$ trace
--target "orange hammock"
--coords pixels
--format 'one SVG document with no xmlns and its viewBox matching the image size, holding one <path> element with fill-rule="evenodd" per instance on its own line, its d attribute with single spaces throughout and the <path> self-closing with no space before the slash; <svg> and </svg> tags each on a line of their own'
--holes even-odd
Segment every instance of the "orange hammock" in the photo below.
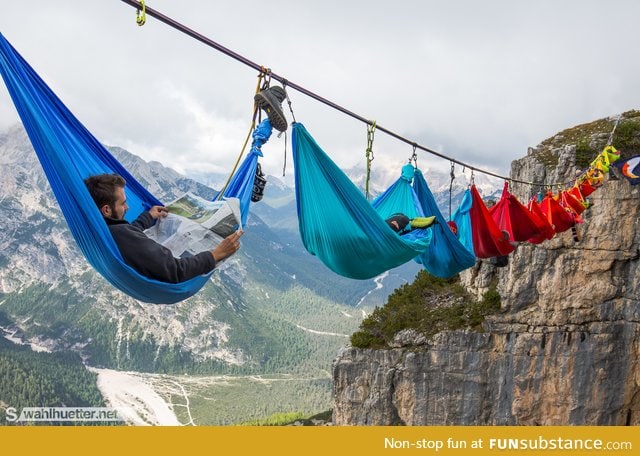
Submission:
<svg viewBox="0 0 640 456">
<path fill-rule="evenodd" d="M 472 185 L 470 190 L 472 197 L 472 206 L 470 212 L 474 253 L 479 258 L 487 258 L 507 255 L 515 250 L 515 248 L 507 237 L 497 225 L 490 214 L 477 190 L 476 186 Z"/>
<path fill-rule="evenodd" d="M 572 212 L 567 211 L 553 196 L 549 191 L 541 203 L 541 210 L 556 233 L 564 232 L 574 226 L 576 222 L 575 217 Z"/>
</svg>

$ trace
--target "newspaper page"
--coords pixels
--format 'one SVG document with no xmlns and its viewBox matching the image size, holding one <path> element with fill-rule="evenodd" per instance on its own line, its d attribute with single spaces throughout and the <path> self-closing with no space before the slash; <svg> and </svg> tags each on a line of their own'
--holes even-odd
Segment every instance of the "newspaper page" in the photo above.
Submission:
<svg viewBox="0 0 640 456">
<path fill-rule="evenodd" d="M 167 217 L 158 219 L 154 226 L 145 231 L 148 236 L 171 250 L 174 256 L 178 258 L 192 256 L 203 251 L 212 250 L 226 237 L 242 227 L 241 222 L 240 203 L 238 198 L 228 198 L 218 201 L 209 201 L 191 193 L 187 193 L 166 206 L 169 212 Z"/>
</svg>

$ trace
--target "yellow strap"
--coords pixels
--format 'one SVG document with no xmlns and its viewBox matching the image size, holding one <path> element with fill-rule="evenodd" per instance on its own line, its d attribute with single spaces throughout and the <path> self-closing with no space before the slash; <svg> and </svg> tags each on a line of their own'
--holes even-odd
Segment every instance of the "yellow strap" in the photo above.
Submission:
<svg viewBox="0 0 640 456">
<path fill-rule="evenodd" d="M 136 13 L 136 22 L 138 26 L 143 26 L 146 22 L 146 8 L 145 1 L 143 0 L 139 0 L 139 2 L 142 8 L 137 10 Z"/>
</svg>

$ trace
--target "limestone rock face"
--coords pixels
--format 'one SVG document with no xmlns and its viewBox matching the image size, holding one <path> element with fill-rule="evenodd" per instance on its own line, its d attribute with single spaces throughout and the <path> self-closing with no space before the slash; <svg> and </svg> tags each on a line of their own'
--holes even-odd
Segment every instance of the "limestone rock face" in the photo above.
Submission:
<svg viewBox="0 0 640 456">
<path fill-rule="evenodd" d="M 496 268 L 482 260 L 461 275 L 463 284 L 472 293 L 480 297 L 495 280 L 502 300 L 501 312 L 485 319 L 482 332 L 460 331 L 442 332 L 429 341 L 412 334 L 399 334 L 390 350 L 367 350 L 345 348 L 334 362 L 334 424 L 341 425 L 640 425 L 640 210 L 640 188 L 632 187 L 625 179 L 613 180 L 607 178 L 603 186 L 589 197 L 593 204 L 583 215 L 585 222 L 577 227 L 580 240 L 576 242 L 570 229 L 539 245 L 522 243 L 510 257 L 508 267 Z M 577 174 L 575 137 L 568 137 L 579 132 L 594 148 L 602 149 L 614 119 L 604 119 L 602 131 L 588 131 L 595 123 L 568 130 L 546 141 L 512 164 L 511 178 L 524 181 L 571 182 Z M 531 197 L 529 185 L 513 185 L 510 190 L 524 203 Z M 627 113 L 622 121 L 637 122 L 636 113 Z"/>
</svg>

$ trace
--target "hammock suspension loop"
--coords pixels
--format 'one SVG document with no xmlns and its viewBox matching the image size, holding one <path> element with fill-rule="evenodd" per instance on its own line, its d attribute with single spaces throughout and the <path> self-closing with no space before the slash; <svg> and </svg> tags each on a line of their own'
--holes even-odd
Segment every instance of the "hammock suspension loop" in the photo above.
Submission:
<svg viewBox="0 0 640 456">
<path fill-rule="evenodd" d="M 293 110 L 292 108 L 292 104 L 290 98 L 286 89 L 287 87 L 288 82 L 285 78 L 282 81 L 283 90 L 284 89 L 287 102 L 290 111 L 292 116 L 293 123 L 296 123 L 295 115 Z"/>
<path fill-rule="evenodd" d="M 365 191 L 365 197 L 368 201 L 370 196 L 369 191 L 370 176 L 371 168 L 371 163 L 374 159 L 373 149 L 372 149 L 376 127 L 376 121 L 372 120 L 367 125 L 367 144 L 365 154 L 366 152 L 366 168 Z"/>
<path fill-rule="evenodd" d="M 452 193 L 453 183 L 455 179 L 455 163 L 451 160 L 450 167 L 450 178 L 449 199 L 449 220 L 451 220 L 452 212 Z"/>
<path fill-rule="evenodd" d="M 619 114 L 616 119 L 612 130 L 610 134 L 607 142 L 607 146 L 611 146 L 612 144 L 615 131 L 621 119 L 622 115 L 623 114 Z"/>
<path fill-rule="evenodd" d="M 292 103 L 288 94 L 287 90 L 286 90 L 288 82 L 285 78 L 282 81 L 282 87 L 284 91 L 290 113 L 291 113 L 293 123 L 296 123 L 296 120 L 294 112 L 292 108 Z M 282 176 L 285 177 L 286 173 L 287 155 L 287 142 L 288 142 L 286 129 L 284 132 L 285 136 L 284 147 L 283 170 Z M 281 132 L 276 136 L 280 137 Z"/>
<path fill-rule="evenodd" d="M 257 90 L 263 90 L 269 87 L 270 86 L 271 78 L 271 69 L 267 67 L 263 66 L 262 65 L 258 76 L 259 81 L 262 85 L 259 84 L 259 89 Z"/>
<path fill-rule="evenodd" d="M 145 25 L 146 21 L 146 9 L 145 0 L 139 0 L 139 1 L 141 8 L 137 9 L 136 12 L 136 22 L 138 26 L 141 26 Z"/>
<path fill-rule="evenodd" d="M 409 163 L 413 163 L 414 168 L 416 169 L 418 168 L 417 161 L 417 144 L 415 143 L 414 142 L 412 146 L 413 148 L 412 155 L 409 160 Z"/>
<path fill-rule="evenodd" d="M 258 81 L 256 89 L 255 94 L 270 87 L 271 77 L 271 69 L 264 66 L 262 66 L 258 75 Z M 262 121 L 262 113 L 257 104 L 254 96 L 254 104 L 253 125 L 257 124 L 256 123 L 256 118 L 258 123 Z"/>
</svg>

